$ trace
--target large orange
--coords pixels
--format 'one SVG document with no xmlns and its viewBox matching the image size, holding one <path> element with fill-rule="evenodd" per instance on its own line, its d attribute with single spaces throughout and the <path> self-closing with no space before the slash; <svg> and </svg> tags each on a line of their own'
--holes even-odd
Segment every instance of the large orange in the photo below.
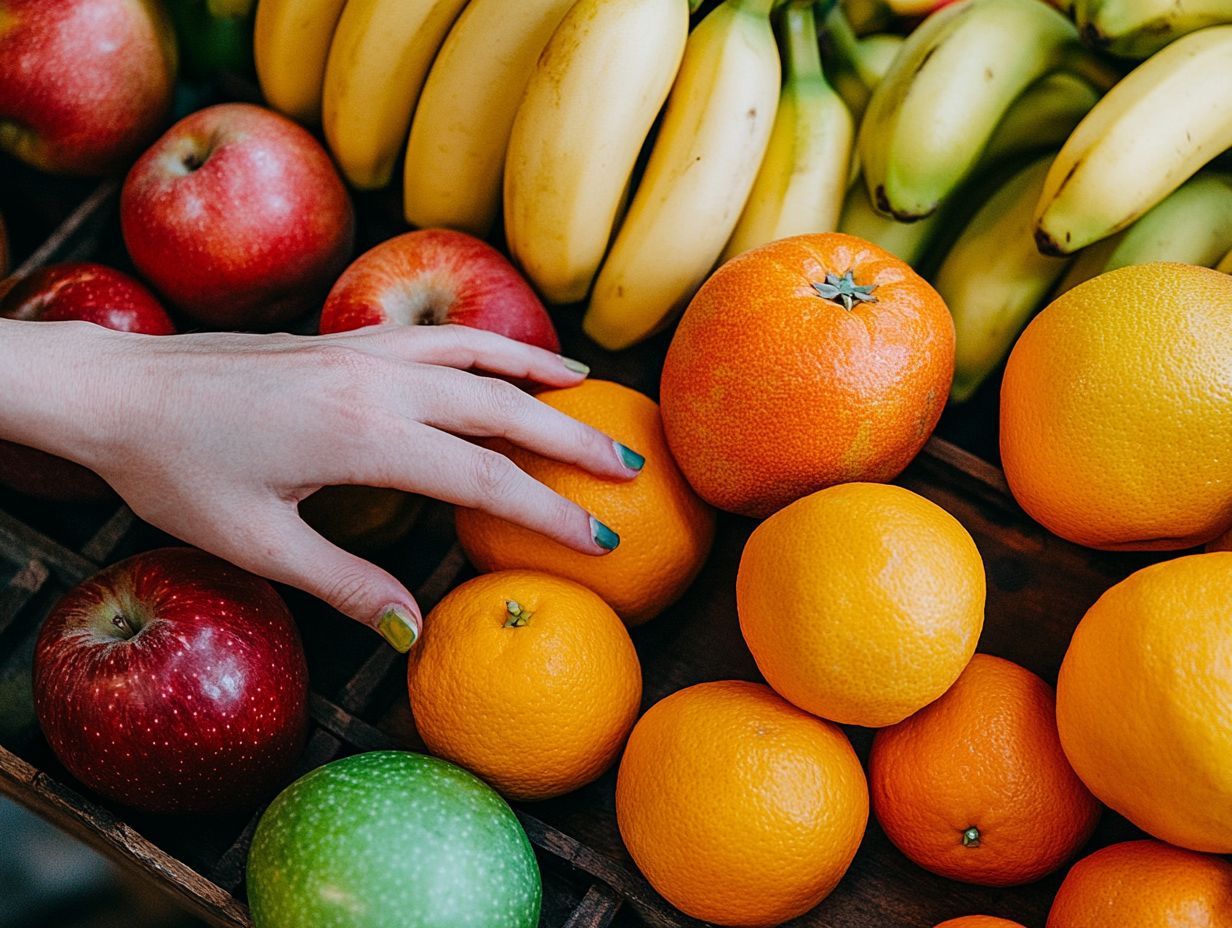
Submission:
<svg viewBox="0 0 1232 928">
<path fill-rule="evenodd" d="M 635 726 L 620 765 L 615 807 L 621 835 L 632 857 L 652 885 L 673 905 L 692 916 L 724 926 L 774 926 L 812 908 L 834 888 L 852 861 L 867 823 L 868 803 L 865 775 L 847 737 L 835 726 L 796 709 L 760 683 L 723 681 L 699 684 L 677 692 L 655 704 Z"/>
<path fill-rule="evenodd" d="M 1157 263 L 1121 268 L 1096 277 L 1059 296 L 1030 323 L 1010 354 L 1001 392 L 1001 453 L 1006 478 L 1016 499 L 1030 515 L 1056 534 L 1082 544 L 1105 549 L 1158 550 L 1181 549 L 1208 542 L 1232 526 L 1232 349 L 1232 276 L 1190 265 Z"/>
<path fill-rule="evenodd" d="M 946 305 L 932 287 L 906 264 L 868 241 L 838 233 L 820 233 L 783 239 L 746 252 L 721 266 L 693 297 L 675 333 L 663 368 L 660 397 L 668 440 L 686 476 L 702 497 L 720 508 L 761 517 L 816 489 L 847 481 L 886 481 L 897 475 L 920 450 L 936 424 L 949 393 L 954 367 L 954 326 Z"/>
<path fill-rule="evenodd" d="M 874 812 L 889 838 L 906 856 L 924 868 L 948 878 L 984 885 L 1005 886 L 1031 882 L 1053 871 L 1077 853 L 1097 824 L 1101 808 L 1073 771 L 1063 753 L 1057 733 L 1054 693 L 1045 681 L 1016 663 L 977 653 L 951 688 L 943 696 L 901 723 L 878 731 L 869 756 L 869 778 Z"/>
<path fill-rule="evenodd" d="M 1057 689 L 1057 719 L 1062 745 L 1076 772 L 1099 799 L 1155 837 L 1193 850 L 1232 854 L 1232 552 L 1190 555 L 1143 568 L 1105 592 L 1079 622 L 1061 666 Z"/>
<path fill-rule="evenodd" d="M 600 430 L 646 457 L 645 466 L 636 478 L 627 482 L 603 479 L 566 464 L 503 443 L 498 447 L 531 476 L 587 509 L 621 536 L 619 547 L 601 558 L 576 552 L 537 533 L 476 510 L 458 509 L 456 517 L 459 541 L 471 561 L 483 571 L 526 567 L 550 572 L 578 581 L 599 593 L 630 626 L 654 617 L 679 597 L 699 571 L 709 551 L 714 536 L 714 513 L 689 487 L 673 459 L 663 435 L 658 406 L 643 394 L 613 382 L 589 380 L 579 386 L 537 394 L 541 401 Z"/>
<path fill-rule="evenodd" d="M 410 699 L 417 728 L 431 752 L 466 767 L 512 799 L 542 799 L 568 792 L 598 777 L 614 761 L 636 719 L 642 695 L 639 660 L 623 623 L 596 594 L 574 582 L 532 571 L 509 571 L 482 575 L 452 590 L 426 618 L 423 634 L 412 653 L 408 669 Z"/>
<path fill-rule="evenodd" d="M 971 915 L 948 920 L 938 924 L 934 928 L 1024 928 L 1020 923 L 996 917 L 981 915 Z"/>
<path fill-rule="evenodd" d="M 1232 923 L 1232 864 L 1219 858 L 1183 850 L 1157 841 L 1143 840 L 1115 844 L 1098 850 L 1074 865 L 1060 886 L 1047 919 L 1047 928 L 1225 928 Z"/>
<path fill-rule="evenodd" d="M 983 623 L 985 577 L 981 556 L 967 531 L 939 505 L 894 485 L 852 483 L 826 489 L 799 500 L 765 520 L 751 535 L 743 552 L 735 585 L 741 630 L 763 676 L 777 692 L 806 711 L 842 723 L 880 727 L 898 722 L 940 696 L 958 677 L 973 654 Z"/>
</svg>

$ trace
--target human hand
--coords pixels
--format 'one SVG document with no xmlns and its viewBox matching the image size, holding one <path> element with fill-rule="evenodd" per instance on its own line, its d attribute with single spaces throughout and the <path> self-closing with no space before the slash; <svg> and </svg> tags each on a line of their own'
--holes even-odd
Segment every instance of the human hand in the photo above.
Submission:
<svg viewBox="0 0 1232 928">
<path fill-rule="evenodd" d="M 107 332 L 74 333 L 95 340 L 98 407 L 88 440 L 61 441 L 45 450 L 67 455 L 101 474 L 142 519 L 256 574 L 303 589 L 379 632 L 401 650 L 407 650 L 421 629 L 421 613 L 410 593 L 389 573 L 332 545 L 299 519 L 298 502 L 324 485 L 355 484 L 396 488 L 483 510 L 536 530 L 578 550 L 601 556 L 619 540 L 590 513 L 534 480 L 499 454 L 458 437 L 499 437 L 605 477 L 630 480 L 642 466 L 640 456 L 546 405 L 504 380 L 470 373 L 470 369 L 564 388 L 584 380 L 585 369 L 548 352 L 475 329 L 456 326 L 378 326 L 330 336 L 207 334 L 154 337 Z"/>
</svg>

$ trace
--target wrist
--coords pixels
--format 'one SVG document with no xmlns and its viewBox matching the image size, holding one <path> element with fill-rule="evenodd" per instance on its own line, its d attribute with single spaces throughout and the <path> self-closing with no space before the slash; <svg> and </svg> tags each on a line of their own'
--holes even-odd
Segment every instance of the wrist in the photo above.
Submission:
<svg viewBox="0 0 1232 928">
<path fill-rule="evenodd" d="M 85 322 L 32 322 L 0 319 L 0 438 L 26 445 L 90 466 L 102 456 L 114 414 L 114 397 L 108 388 L 125 353 L 124 345 L 134 337 Z"/>
</svg>

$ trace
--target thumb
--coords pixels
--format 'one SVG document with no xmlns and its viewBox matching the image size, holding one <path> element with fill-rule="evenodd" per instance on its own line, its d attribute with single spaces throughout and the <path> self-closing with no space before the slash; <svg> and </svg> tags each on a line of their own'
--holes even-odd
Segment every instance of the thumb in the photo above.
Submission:
<svg viewBox="0 0 1232 928">
<path fill-rule="evenodd" d="M 373 629 L 399 652 L 407 652 L 420 635 L 422 627 L 421 611 L 413 596 L 400 582 L 385 570 L 332 544 L 312 529 L 292 511 L 284 516 L 279 547 L 270 551 L 267 560 L 250 565 L 249 569 L 271 579 L 300 589 L 322 600 L 341 613 Z"/>
</svg>

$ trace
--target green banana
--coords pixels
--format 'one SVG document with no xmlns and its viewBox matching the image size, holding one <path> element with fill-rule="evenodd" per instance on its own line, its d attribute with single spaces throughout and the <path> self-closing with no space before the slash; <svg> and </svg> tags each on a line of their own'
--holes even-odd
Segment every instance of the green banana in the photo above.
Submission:
<svg viewBox="0 0 1232 928">
<path fill-rule="evenodd" d="M 905 41 L 903 36 L 890 33 L 875 33 L 862 38 L 857 36 L 841 5 L 836 4 L 825 17 L 821 34 L 822 42 L 829 65 L 828 72 L 834 86 L 857 121 L 861 118 L 873 90 L 889 68 Z"/>
<path fill-rule="evenodd" d="M 1232 249 L 1230 249 L 1226 255 L 1222 258 L 1216 266 L 1216 269 L 1222 272 L 1232 274 Z"/>
<path fill-rule="evenodd" d="M 980 159 L 980 168 L 1001 162 L 1011 157 L 1037 151 L 1058 149 L 1081 120 L 1101 96 L 1086 80 L 1065 72 L 1055 72 L 1040 79 L 1025 90 L 1012 104 L 994 131 Z"/>
<path fill-rule="evenodd" d="M 1112 85 L 1116 75 L 1080 43 L 1076 29 L 1061 13 L 1037 0 L 964 0 L 933 13 L 908 37 L 900 53 L 873 92 L 859 132 L 858 150 L 871 198 L 878 209 L 902 219 L 919 219 L 932 213 L 975 168 L 990 138 L 1015 99 L 1042 77 L 1059 69 L 1077 72 L 1099 88 Z"/>
<path fill-rule="evenodd" d="M 1232 22 L 1232 0 L 1081 0 L 1074 7 L 1075 22 L 1083 38 L 1093 47 L 1106 50 L 1115 55 L 1138 60 L 1147 58 L 1179 37 L 1208 26 Z"/>
<path fill-rule="evenodd" d="M 950 396 L 958 403 L 967 400 L 1008 353 L 1016 336 L 1065 270 L 1070 260 L 1038 254 L 1033 237 L 1033 210 L 1052 158 L 1051 153 L 1022 169 L 981 206 L 945 256 L 933 282 L 954 316 L 956 341 L 955 374 Z"/>
<path fill-rule="evenodd" d="M 1179 38 L 1138 66 L 1102 98 L 1075 129 L 1054 160 L 1037 207 L 1036 241 L 1042 252 L 1066 255 L 1126 228 L 1232 144 L 1232 25 L 1209 27 Z"/>
<path fill-rule="evenodd" d="M 838 225 L 838 231 L 862 238 L 877 245 L 918 269 L 919 263 L 928 251 L 945 213 L 939 210 L 923 220 L 908 223 L 880 214 L 872 207 L 865 184 L 855 183 L 848 190 Z"/>
<path fill-rule="evenodd" d="M 1232 174 L 1205 170 L 1196 175 L 1125 230 L 1084 249 L 1064 281 L 1065 290 L 1093 276 L 1122 267 L 1159 261 L 1180 262 L 1214 268 L 1232 247 Z"/>
</svg>

